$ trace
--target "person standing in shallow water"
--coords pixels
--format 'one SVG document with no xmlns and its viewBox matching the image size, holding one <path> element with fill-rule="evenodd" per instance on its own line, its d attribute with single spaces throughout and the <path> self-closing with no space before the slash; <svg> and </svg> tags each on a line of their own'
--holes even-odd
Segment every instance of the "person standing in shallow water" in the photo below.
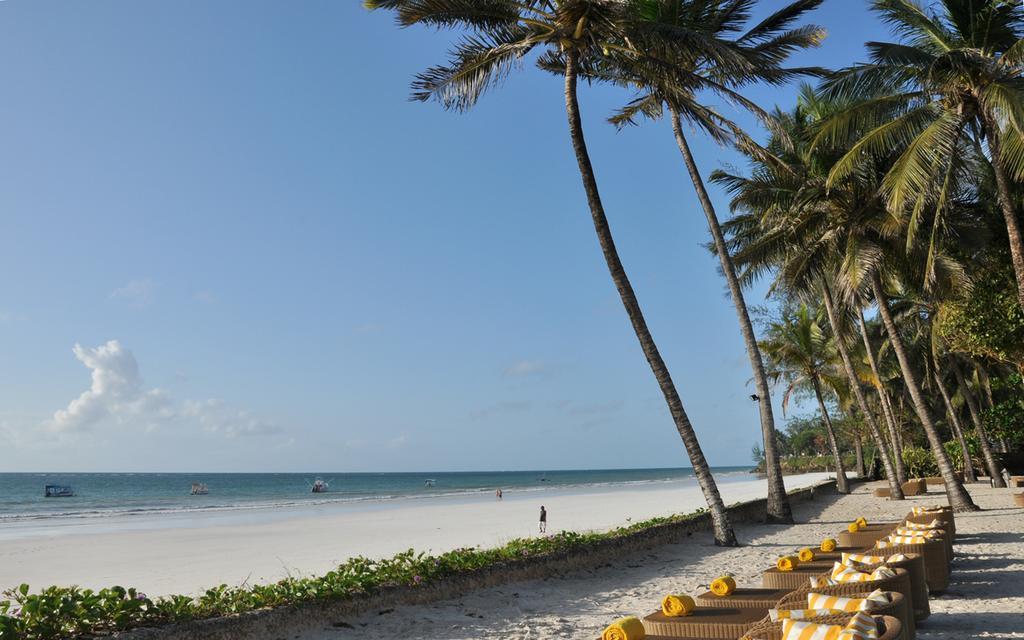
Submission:
<svg viewBox="0 0 1024 640">
<path fill-rule="evenodd" d="M 540 506 L 539 527 L 539 533 L 546 533 L 547 517 L 547 512 L 544 506 Z"/>
</svg>

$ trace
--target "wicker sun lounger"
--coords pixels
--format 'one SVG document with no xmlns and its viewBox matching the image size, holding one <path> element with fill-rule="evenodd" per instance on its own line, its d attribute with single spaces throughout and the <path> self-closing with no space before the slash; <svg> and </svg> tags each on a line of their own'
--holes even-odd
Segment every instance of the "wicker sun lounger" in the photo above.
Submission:
<svg viewBox="0 0 1024 640">
<path fill-rule="evenodd" d="M 907 570 L 911 588 L 911 597 L 906 601 L 913 612 L 914 620 L 918 622 L 924 620 L 930 615 L 929 594 L 925 561 L 923 555 L 916 553 L 899 552 L 907 556 L 906 560 L 889 563 L 881 563 L 894 568 L 901 568 Z M 868 551 L 873 555 L 893 555 L 881 552 L 888 552 L 888 549 Z M 882 564 L 871 564 L 866 566 L 874 568 Z"/>
<path fill-rule="evenodd" d="M 905 520 L 917 524 L 929 524 L 936 520 L 943 524 L 942 528 L 951 534 L 951 540 L 955 538 L 956 529 L 955 524 L 955 518 L 951 509 L 946 508 L 937 512 L 932 512 L 915 515 L 911 512 L 905 516 Z"/>
<path fill-rule="evenodd" d="M 643 625 L 648 636 L 671 638 L 735 640 L 743 635 L 752 627 L 767 617 L 767 609 L 728 607 L 696 607 L 690 615 L 678 617 L 667 617 L 660 610 L 643 618 Z"/>
<path fill-rule="evenodd" d="M 949 581 L 949 564 L 945 540 L 937 539 L 928 541 L 923 544 L 907 544 L 897 545 L 881 549 L 869 548 L 864 553 L 889 555 L 899 553 L 907 555 L 914 554 L 920 555 L 924 559 L 925 573 L 925 579 L 930 593 L 940 593 L 948 587 Z"/>
<path fill-rule="evenodd" d="M 800 588 L 809 583 L 810 578 L 829 573 L 834 565 L 834 561 L 817 561 L 800 563 L 792 571 L 783 571 L 775 567 L 768 568 L 762 574 L 762 587 L 768 589 L 785 589 L 792 590 Z"/>
<path fill-rule="evenodd" d="M 881 616 L 885 615 L 893 617 L 899 620 L 902 628 L 899 640 L 914 640 L 916 633 L 916 625 L 912 614 L 908 608 L 908 603 L 902 594 L 895 592 L 889 592 L 892 600 L 889 604 L 875 608 L 870 613 L 876 616 Z M 781 600 L 775 608 L 782 609 L 802 609 L 807 607 L 807 594 L 802 592 L 791 594 Z M 870 591 L 864 591 L 854 594 L 841 597 L 865 598 L 870 595 Z M 828 593 L 823 589 L 814 589 L 818 593 Z"/>
<path fill-rule="evenodd" d="M 911 630 L 909 638 L 913 636 L 915 627 L 913 612 L 905 605 L 909 603 L 913 607 L 913 594 L 907 569 L 897 567 L 894 570 L 897 576 L 864 582 L 851 582 L 813 588 L 809 584 L 796 589 L 779 603 L 780 607 L 787 603 L 803 602 L 806 607 L 806 597 L 808 593 L 813 592 L 844 597 L 859 597 L 858 594 L 869 593 L 877 589 L 901 594 L 904 604 L 905 617 L 903 623 Z"/>
<path fill-rule="evenodd" d="M 866 547 L 873 546 L 875 541 L 886 536 L 896 527 L 898 523 L 874 523 L 862 528 L 856 532 L 852 533 L 848 531 L 839 532 L 836 539 L 840 547 L 856 547 L 862 549 Z"/>
<path fill-rule="evenodd" d="M 782 622 L 765 621 L 750 630 L 745 638 L 750 638 L 760 640 L 782 640 Z M 902 637 L 902 628 L 899 620 L 890 616 L 875 616 L 878 627 L 878 640 L 896 640 Z M 823 624 L 846 625 L 853 614 L 826 616 L 814 619 Z M 656 638 L 652 638 L 648 636 L 649 640 L 659 640 Z"/>
<path fill-rule="evenodd" d="M 745 588 L 741 587 L 728 596 L 719 596 L 709 591 L 696 597 L 695 602 L 698 607 L 724 607 L 765 609 L 776 608 L 776 604 L 790 593 L 790 589 Z"/>
</svg>

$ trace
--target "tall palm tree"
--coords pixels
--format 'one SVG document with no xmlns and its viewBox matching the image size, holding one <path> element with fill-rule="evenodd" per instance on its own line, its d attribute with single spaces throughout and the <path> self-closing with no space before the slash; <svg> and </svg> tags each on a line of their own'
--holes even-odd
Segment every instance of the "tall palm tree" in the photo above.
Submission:
<svg viewBox="0 0 1024 640">
<path fill-rule="evenodd" d="M 769 324 L 760 345 L 769 362 L 769 374 L 773 380 L 786 382 L 782 405 L 784 410 L 794 392 L 800 389 L 809 387 L 813 392 L 821 412 L 837 474 L 837 490 L 841 493 L 849 493 L 849 486 L 831 417 L 824 398 L 823 385 L 834 386 L 834 381 L 822 382 L 835 375 L 829 363 L 829 338 L 806 305 L 802 303 L 797 309 L 784 311 L 782 318 Z"/>
<path fill-rule="evenodd" d="M 890 486 L 890 494 L 893 499 L 904 499 L 892 457 L 864 394 L 849 354 L 847 324 L 841 316 L 828 281 L 835 277 L 838 234 L 831 233 L 818 237 L 817 233 L 836 215 L 835 209 L 858 209 L 856 199 L 835 197 L 824 189 L 823 159 L 812 154 L 807 147 L 811 122 L 822 115 L 817 110 L 828 108 L 818 101 L 809 87 L 803 87 L 800 104 L 792 114 L 776 114 L 787 132 L 784 139 L 773 141 L 768 148 L 782 155 L 770 160 L 761 152 L 750 154 L 754 169 L 750 178 L 715 171 L 711 179 L 724 185 L 734 196 L 732 207 L 745 213 L 729 222 L 737 248 L 737 257 L 752 276 L 774 267 L 777 271 L 774 287 L 820 297 L 824 303 L 831 329 L 837 337 L 836 348 L 852 394 L 868 426 L 882 460 Z"/>
<path fill-rule="evenodd" d="M 960 391 L 968 407 L 970 416 L 976 432 L 985 465 L 994 486 L 1000 488 L 1005 488 L 1006 484 L 1000 472 L 1000 467 L 995 458 L 981 417 L 977 399 L 970 388 L 958 362 L 953 357 L 952 362 L 952 369 Z"/>
<path fill-rule="evenodd" d="M 987 155 L 997 184 L 997 198 L 1006 226 L 1018 288 L 1018 300 L 1024 308 L 1024 242 L 1011 180 L 1024 174 L 1024 147 L 1021 143 L 1024 126 L 1024 12 L 1021 3 L 1004 0 L 944 0 L 931 4 L 932 12 L 914 0 L 873 0 L 873 9 L 899 35 L 899 42 L 868 42 L 870 62 L 849 66 L 824 86 L 828 96 L 854 103 L 842 116 L 834 119 L 822 134 L 846 136 L 853 127 L 864 134 L 832 168 L 830 185 L 858 171 L 867 157 L 889 154 L 894 147 L 903 150 L 888 170 L 881 185 L 891 210 L 921 212 L 936 205 L 941 214 L 950 176 L 955 169 L 957 150 L 966 140 L 987 146 Z M 910 225 L 911 241 L 918 225 Z"/>
<path fill-rule="evenodd" d="M 875 387 L 890 436 L 890 443 L 897 481 L 901 485 L 907 480 L 905 468 L 902 458 L 902 450 L 899 433 L 899 428 L 889 394 L 880 370 L 866 321 L 863 314 L 863 306 L 858 296 L 855 302 L 858 327 L 861 335 L 865 351 L 865 356 L 873 375 L 872 383 Z"/>
<path fill-rule="evenodd" d="M 933 374 L 936 384 L 944 403 L 950 426 L 961 449 L 963 460 L 963 471 L 965 481 L 969 483 L 977 482 L 969 447 L 958 414 L 943 379 L 940 355 L 933 353 L 932 357 L 934 362 Z"/>
<path fill-rule="evenodd" d="M 711 513 L 716 544 L 732 547 L 738 543 L 723 501 L 697 437 L 667 367 L 652 336 L 616 248 L 585 139 L 577 91 L 579 77 L 589 67 L 610 63 L 601 61 L 621 57 L 629 59 L 631 65 L 651 67 L 650 74 L 661 73 L 681 84 L 693 83 L 692 74 L 665 63 L 668 55 L 658 58 L 645 52 L 665 51 L 677 46 L 653 29 L 646 28 L 633 3 L 610 0 L 364 0 L 366 8 L 395 10 L 400 26 L 419 24 L 468 31 L 453 47 L 448 65 L 432 67 L 416 77 L 413 98 L 422 101 L 437 99 L 445 108 L 461 111 L 471 108 L 485 91 L 493 87 L 521 64 L 525 57 L 539 50 L 538 64 L 547 70 L 558 64 L 564 77 L 564 94 L 569 133 L 597 237 L 609 271 L 638 340 L 665 399 Z M 748 61 L 733 58 L 698 32 L 689 36 L 698 46 L 706 45 L 703 55 L 721 57 L 718 63 L 724 69 L 749 67 Z"/>
<path fill-rule="evenodd" d="M 635 90 L 631 102 L 610 119 L 618 127 L 634 123 L 639 114 L 655 120 L 667 111 L 677 146 L 706 218 L 716 252 L 731 295 L 753 375 L 759 407 L 768 488 L 767 521 L 792 524 L 793 520 L 777 452 L 776 431 L 769 384 L 746 302 L 713 204 L 683 129 L 683 120 L 720 143 L 751 149 L 757 146 L 740 126 L 706 103 L 709 94 L 731 101 L 767 122 L 770 116 L 736 91 L 751 82 L 782 84 L 801 74 L 822 74 L 818 68 L 785 69 L 781 66 L 793 52 L 819 45 L 825 32 L 814 24 L 790 28 L 802 15 L 818 7 L 823 0 L 797 0 L 750 27 L 748 21 L 756 0 L 633 0 L 647 26 L 677 41 L 664 52 L 671 58 L 665 62 L 683 68 L 694 77 L 692 82 L 684 86 L 648 64 L 632 65 L 633 59 L 621 57 L 607 59 L 622 65 L 614 68 L 601 67 L 594 78 L 611 81 Z M 705 55 L 707 42 L 713 42 L 722 55 Z M 748 65 L 736 65 L 733 59 L 746 60 Z M 693 33 L 702 34 L 702 42 L 692 38 Z M 727 58 L 729 66 L 718 64 Z"/>
</svg>

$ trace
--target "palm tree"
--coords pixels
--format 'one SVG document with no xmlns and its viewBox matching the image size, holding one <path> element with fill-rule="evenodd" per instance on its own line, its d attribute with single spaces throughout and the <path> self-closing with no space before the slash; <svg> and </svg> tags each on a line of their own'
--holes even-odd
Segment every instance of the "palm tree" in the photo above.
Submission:
<svg viewBox="0 0 1024 640">
<path fill-rule="evenodd" d="M 1000 488 L 1005 488 L 1006 484 L 1000 472 L 1000 468 L 993 454 L 981 416 L 977 401 L 965 378 L 958 362 L 953 357 L 952 362 L 952 369 L 960 391 L 967 405 L 972 422 L 974 424 L 984 462 L 994 486 Z"/>
<path fill-rule="evenodd" d="M 829 339 L 805 303 L 794 310 L 784 310 L 782 318 L 769 324 L 760 345 L 770 364 L 769 375 L 774 381 L 785 381 L 787 385 L 783 397 L 782 405 L 784 412 L 793 393 L 799 389 L 809 387 L 813 392 L 821 412 L 836 470 L 837 480 L 837 490 L 841 493 L 849 493 L 849 486 L 833 425 L 823 394 L 823 380 L 834 376 L 829 362 Z M 827 381 L 825 385 L 834 386 L 835 381 Z"/>
<path fill-rule="evenodd" d="M 430 68 L 416 77 L 413 98 L 422 101 L 437 99 L 445 108 L 461 111 L 471 108 L 485 91 L 495 86 L 535 50 L 540 50 L 539 65 L 547 70 L 560 63 L 564 81 L 565 106 L 570 136 L 597 237 L 609 271 L 638 340 L 665 399 L 711 513 L 716 544 L 734 547 L 738 542 L 714 478 L 667 367 L 652 336 L 616 248 L 586 144 L 577 94 L 578 79 L 585 69 L 620 57 L 629 58 L 631 65 L 651 67 L 680 83 L 692 83 L 692 75 L 644 52 L 663 51 L 673 43 L 665 41 L 656 30 L 644 28 L 633 4 L 614 0 L 394 0 L 364 0 L 368 9 L 395 9 L 400 26 L 420 24 L 468 31 L 451 51 L 449 64 Z M 747 67 L 746 60 L 731 60 L 722 53 L 721 68 Z M 719 53 L 697 32 L 691 38 L 709 44 L 703 55 L 713 56 Z"/>
<path fill-rule="evenodd" d="M 746 212 L 729 223 L 737 249 L 737 257 L 752 276 L 774 267 L 778 272 L 773 287 L 822 297 L 833 334 L 837 336 L 836 348 L 852 394 L 868 426 L 882 460 L 890 486 L 890 494 L 893 499 L 904 499 L 891 455 L 862 389 L 849 354 L 847 325 L 833 297 L 829 279 L 834 278 L 837 234 L 831 233 L 812 241 L 822 224 L 829 224 L 832 208 L 857 208 L 856 200 L 839 198 L 823 189 L 824 177 L 821 158 L 811 154 L 807 147 L 811 123 L 827 106 L 819 102 L 809 87 L 803 87 L 800 106 L 791 114 L 777 114 L 777 118 L 788 131 L 781 140 L 774 140 L 768 147 L 782 155 L 772 160 L 760 152 L 750 154 L 754 168 L 750 179 L 717 171 L 711 179 L 725 185 L 734 196 L 732 208 Z"/>
<path fill-rule="evenodd" d="M 966 140 L 980 148 L 984 142 L 997 186 L 997 199 L 1004 219 L 1018 287 L 1018 300 L 1024 308 L 1024 242 L 1010 180 L 1024 176 L 1022 133 L 1024 129 L 1024 14 L 1021 3 L 1004 0 L 941 0 L 933 13 L 913 0 L 873 0 L 873 10 L 899 34 L 900 42 L 868 42 L 870 62 L 849 66 L 825 85 L 826 95 L 853 104 L 823 130 L 823 135 L 844 137 L 854 128 L 864 133 L 832 169 L 829 182 L 834 185 L 859 169 L 867 158 L 889 154 L 894 147 L 902 150 L 891 164 L 881 185 L 891 211 L 907 210 L 918 213 L 931 206 L 942 212 L 950 175 L 956 170 L 957 150 Z M 911 241 L 917 225 L 910 226 Z"/>
<path fill-rule="evenodd" d="M 969 448 L 962 425 L 951 397 L 943 380 L 941 361 L 941 356 L 933 352 L 932 357 L 934 363 L 933 374 L 936 384 L 944 403 L 951 428 L 960 446 L 963 459 L 963 470 L 965 482 L 972 483 L 977 481 Z"/>
<path fill-rule="evenodd" d="M 647 27 L 677 41 L 665 51 L 672 57 L 667 62 L 685 69 L 693 81 L 684 85 L 647 64 L 631 64 L 633 59 L 620 57 L 613 59 L 624 66 L 599 69 L 594 78 L 613 81 L 636 90 L 631 102 L 610 119 L 618 127 L 634 123 L 639 114 L 655 120 L 668 111 L 675 141 L 706 218 L 734 306 L 753 375 L 759 407 L 768 490 L 767 521 L 778 523 L 794 522 L 779 461 L 770 388 L 748 308 L 713 205 L 683 129 L 683 120 L 719 142 L 751 149 L 757 146 L 740 126 L 706 103 L 707 93 L 731 101 L 766 121 L 770 117 L 736 91 L 745 84 L 756 82 L 781 84 L 800 74 L 821 74 L 817 68 L 785 69 L 781 64 L 794 52 L 819 45 L 825 32 L 814 24 L 790 28 L 802 15 L 818 7 L 823 0 L 796 0 L 748 29 L 747 22 L 756 0 L 635 0 Z M 708 42 L 721 54 L 707 56 Z M 746 60 L 747 64 L 736 64 L 736 60 Z"/>
<path fill-rule="evenodd" d="M 876 390 L 889 433 L 890 443 L 897 481 L 901 485 L 907 480 L 905 468 L 902 458 L 902 448 L 899 433 L 899 428 L 889 394 L 882 377 L 871 339 L 868 330 L 868 326 L 863 314 L 863 306 L 858 296 L 855 302 L 858 327 L 861 335 L 865 351 L 865 356 L 872 372 L 872 383 Z"/>
</svg>

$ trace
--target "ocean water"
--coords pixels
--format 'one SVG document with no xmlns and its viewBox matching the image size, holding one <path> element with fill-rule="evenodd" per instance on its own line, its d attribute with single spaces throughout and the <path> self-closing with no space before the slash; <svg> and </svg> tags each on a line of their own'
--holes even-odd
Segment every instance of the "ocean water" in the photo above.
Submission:
<svg viewBox="0 0 1024 640">
<path fill-rule="evenodd" d="M 696 482 L 691 468 L 658 469 L 397 473 L 0 473 L 0 525 L 57 519 L 226 511 L 350 502 L 426 499 L 484 492 L 492 493 L 498 488 L 511 493 L 565 489 L 610 487 L 672 482 Z M 754 479 L 748 467 L 715 467 L 713 472 L 720 483 Z M 48 484 L 70 485 L 75 491 L 75 497 L 44 498 L 44 486 Z M 207 483 L 209 495 L 191 496 L 189 490 L 193 482 Z M 327 481 L 330 489 L 325 493 L 311 493 L 311 485 L 317 477 Z"/>
</svg>

